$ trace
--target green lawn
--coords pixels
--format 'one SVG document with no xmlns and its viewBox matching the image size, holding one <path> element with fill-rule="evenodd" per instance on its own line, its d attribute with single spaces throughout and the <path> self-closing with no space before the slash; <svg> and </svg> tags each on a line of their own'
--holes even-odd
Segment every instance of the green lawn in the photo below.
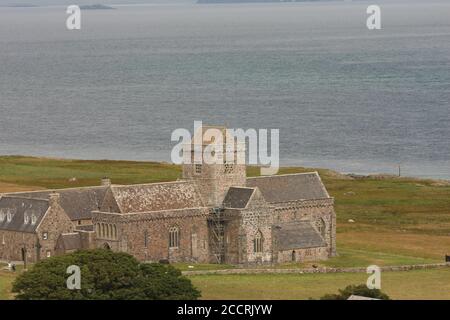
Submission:
<svg viewBox="0 0 450 320">
<path fill-rule="evenodd" d="M 202 299 L 218 299 L 222 300 L 233 299 L 317 299 L 326 294 L 334 293 L 351 284 L 362 284 L 366 283 L 368 275 L 363 273 L 340 273 L 338 274 L 278 274 L 268 275 L 264 274 L 250 275 L 213 275 L 189 276 L 194 285 L 202 291 Z M 381 289 L 393 299 L 450 299 L 450 268 L 394 272 L 384 272 L 381 276 Z"/>
<path fill-rule="evenodd" d="M 320 266 L 341 268 L 356 267 L 365 267 L 374 264 L 380 266 L 396 266 L 401 265 L 424 264 L 442 262 L 442 259 L 438 259 L 426 258 L 381 252 L 353 249 L 344 247 L 340 248 L 337 256 L 324 261 L 310 263 L 296 264 L 285 264 L 277 267 L 281 268 L 302 267 L 309 267 L 313 264 Z"/>
<path fill-rule="evenodd" d="M 12 297 L 11 290 L 12 282 L 14 281 L 16 274 L 10 272 L 4 271 L 0 271 L 0 300 L 4 300 L 13 298 Z M 4 266 L 0 265 L 0 269 Z"/>
</svg>

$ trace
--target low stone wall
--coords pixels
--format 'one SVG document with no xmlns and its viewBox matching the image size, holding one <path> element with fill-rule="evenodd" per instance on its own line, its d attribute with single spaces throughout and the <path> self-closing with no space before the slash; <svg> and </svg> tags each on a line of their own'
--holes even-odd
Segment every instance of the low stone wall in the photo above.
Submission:
<svg viewBox="0 0 450 320">
<path fill-rule="evenodd" d="M 243 274 L 301 274 L 324 273 L 366 273 L 366 267 L 346 268 L 332 268 L 325 267 L 321 268 L 311 268 L 285 269 L 263 268 L 230 269 L 220 270 L 185 271 L 181 273 L 186 276 L 195 275 L 220 275 Z M 396 266 L 386 266 L 380 267 L 380 271 L 405 271 L 427 269 L 433 269 L 445 267 L 450 267 L 450 262 L 446 263 L 426 264 Z"/>
</svg>

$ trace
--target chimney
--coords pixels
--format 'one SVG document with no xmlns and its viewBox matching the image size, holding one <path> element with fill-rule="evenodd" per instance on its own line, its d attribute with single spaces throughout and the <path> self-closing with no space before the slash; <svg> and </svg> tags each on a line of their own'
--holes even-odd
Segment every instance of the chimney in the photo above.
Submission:
<svg viewBox="0 0 450 320">
<path fill-rule="evenodd" d="M 101 186 L 110 186 L 111 184 L 111 180 L 107 177 L 105 177 L 101 179 Z"/>
<path fill-rule="evenodd" d="M 60 198 L 60 194 L 58 193 L 53 192 L 49 194 L 49 203 L 50 207 L 52 207 L 56 204 L 59 204 Z"/>
</svg>

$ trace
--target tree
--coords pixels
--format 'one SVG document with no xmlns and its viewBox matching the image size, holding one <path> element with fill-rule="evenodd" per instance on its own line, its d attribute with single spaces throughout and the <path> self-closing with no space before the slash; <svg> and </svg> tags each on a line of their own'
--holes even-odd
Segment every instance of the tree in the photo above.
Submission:
<svg viewBox="0 0 450 320">
<path fill-rule="evenodd" d="M 169 265 L 140 263 L 131 255 L 124 253 L 117 253 L 110 250 L 98 249 L 94 250 L 82 250 L 67 254 L 46 259 L 35 264 L 32 269 L 19 275 L 14 282 L 12 291 L 17 294 L 15 299 L 26 300 L 48 299 L 59 300 L 130 300 L 134 299 L 145 300 L 162 300 L 175 299 L 194 300 L 200 297 L 200 292 L 194 288 L 189 279 L 183 277 L 180 271 Z M 67 280 L 71 275 L 66 273 L 70 265 L 75 265 L 79 267 L 81 272 L 81 288 L 73 290 L 67 289 Z"/>
<path fill-rule="evenodd" d="M 383 300 L 390 300 L 389 296 L 378 289 L 369 289 L 366 285 L 362 284 L 363 285 L 350 285 L 343 289 L 339 289 L 339 294 L 328 294 L 321 297 L 321 300 L 346 300 L 352 295 L 354 295 Z"/>
</svg>

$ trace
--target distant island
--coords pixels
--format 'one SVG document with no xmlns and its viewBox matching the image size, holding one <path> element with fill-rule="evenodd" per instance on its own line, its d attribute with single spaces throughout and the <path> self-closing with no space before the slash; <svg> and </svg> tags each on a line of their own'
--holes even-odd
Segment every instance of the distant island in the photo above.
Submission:
<svg viewBox="0 0 450 320">
<path fill-rule="evenodd" d="M 32 4 L 7 4 L 5 5 L 0 5 L 0 7 L 4 7 L 19 8 L 37 7 L 39 6 Z"/>
<path fill-rule="evenodd" d="M 199 4 L 209 4 L 230 3 L 273 3 L 298 2 L 316 2 L 333 1 L 331 0 L 197 0 L 198 5 Z"/>
<path fill-rule="evenodd" d="M 80 8 L 82 10 L 108 10 L 115 9 L 115 8 L 108 6 L 100 4 L 95 4 L 93 5 L 81 5 Z"/>
</svg>

